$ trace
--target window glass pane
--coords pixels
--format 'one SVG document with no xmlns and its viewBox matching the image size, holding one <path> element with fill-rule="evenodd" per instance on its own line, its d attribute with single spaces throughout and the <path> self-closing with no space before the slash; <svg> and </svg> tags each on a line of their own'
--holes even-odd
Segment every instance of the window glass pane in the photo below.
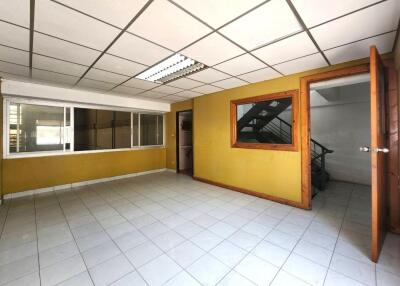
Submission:
<svg viewBox="0 0 400 286">
<path fill-rule="evenodd" d="M 138 146 L 139 140 L 139 123 L 138 125 L 139 119 L 139 114 L 135 113 L 132 113 L 132 146 Z"/>
<path fill-rule="evenodd" d="M 115 141 L 114 148 L 130 148 L 131 146 L 131 113 L 129 112 L 121 112 L 117 111 L 116 113 L 115 111 L 115 119 L 114 123 L 115 127 L 114 138 Z"/>
<path fill-rule="evenodd" d="M 25 104 L 15 104 L 11 103 L 9 113 L 9 133 L 10 141 L 9 143 L 10 153 L 45 151 L 50 151 L 63 150 L 64 109 L 63 107 L 56 107 L 39 105 Z"/>
<path fill-rule="evenodd" d="M 71 148 L 71 136 L 72 132 L 71 121 L 71 108 L 67 107 L 65 110 L 65 146 L 65 150 L 70 150 Z"/>
<path fill-rule="evenodd" d="M 258 102 L 237 105 L 237 142 L 248 143 L 259 143 L 282 144 L 292 144 L 292 97 L 286 98 L 274 99 Z"/>
<path fill-rule="evenodd" d="M 114 116 L 113 111 L 105 110 L 96 110 L 96 115 L 97 119 L 96 126 L 96 149 L 112 149 L 113 147 L 113 120 Z"/>
<path fill-rule="evenodd" d="M 97 119 L 96 114 L 96 110 L 91 109 L 79 108 L 74 108 L 74 147 L 75 151 L 92 150 L 96 150 L 96 123 Z"/>
<path fill-rule="evenodd" d="M 142 146 L 157 145 L 157 115 L 145 114 L 140 114 L 140 145 Z"/>
</svg>

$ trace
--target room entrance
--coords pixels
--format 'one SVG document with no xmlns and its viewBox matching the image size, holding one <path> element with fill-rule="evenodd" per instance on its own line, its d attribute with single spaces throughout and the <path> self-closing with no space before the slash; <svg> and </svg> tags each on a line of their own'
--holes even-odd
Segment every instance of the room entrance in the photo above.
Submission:
<svg viewBox="0 0 400 286">
<path fill-rule="evenodd" d="M 391 126 L 392 120 L 386 110 L 388 108 L 390 84 L 387 76 L 388 70 L 384 65 L 375 47 L 370 48 L 370 64 L 362 65 L 304 77 L 301 81 L 301 90 L 302 94 L 301 103 L 302 112 L 305 116 L 302 123 L 302 202 L 305 207 L 311 207 L 311 199 L 313 192 L 313 172 L 315 176 L 317 170 L 312 165 L 313 156 L 312 143 L 312 120 L 310 120 L 312 101 L 313 83 L 315 92 L 318 88 L 318 83 L 335 79 L 340 82 L 347 77 L 362 78 L 366 73 L 370 73 L 369 97 L 370 123 L 369 142 L 364 143 L 360 146 L 353 146 L 355 150 L 351 153 L 353 157 L 358 157 L 358 166 L 364 159 L 364 166 L 358 168 L 366 173 L 365 166 L 369 165 L 371 171 L 370 176 L 371 187 L 370 222 L 371 227 L 370 236 L 370 256 L 373 261 L 377 261 L 383 242 L 388 224 L 387 219 L 388 212 L 387 198 L 392 188 L 390 171 L 397 172 L 397 169 L 389 170 L 390 166 L 389 161 L 397 160 L 397 147 L 389 143 L 393 140 L 391 133 L 387 132 Z M 360 114 L 354 112 L 348 123 L 341 123 L 342 127 L 332 126 L 328 128 L 339 128 L 336 130 L 354 129 L 359 127 L 351 126 Z M 365 175 L 353 173 L 351 175 L 357 175 L 360 182 L 368 180 Z M 359 150 L 367 152 L 365 159 L 359 154 L 355 155 Z M 344 142 L 337 142 L 337 149 L 342 144 L 343 148 L 349 148 Z M 330 178 L 331 174 L 321 174 L 320 179 Z M 364 123 L 363 128 L 363 134 L 368 135 L 368 129 Z M 323 139 L 335 140 L 339 137 L 337 133 L 335 138 L 331 137 Z M 366 140 L 360 133 L 357 140 Z M 355 140 L 346 140 L 348 144 L 353 144 Z M 320 97 L 320 102 L 327 98 Z M 353 137 L 358 130 L 353 130 Z M 392 123 L 397 126 L 397 120 Z M 370 159 L 370 165 L 365 161 Z M 314 179 L 314 185 L 319 182 Z M 346 169 L 351 165 L 345 164 Z M 358 88 L 362 91 L 362 84 Z M 352 163 L 357 161 L 353 158 Z M 347 172 L 347 176 L 352 172 Z M 334 176 L 338 176 L 337 172 Z"/>
<path fill-rule="evenodd" d="M 192 110 L 188 110 L 184 111 L 177 112 L 176 119 L 176 147 L 177 173 L 181 173 L 193 176 L 193 155 L 192 132 Z"/>
</svg>

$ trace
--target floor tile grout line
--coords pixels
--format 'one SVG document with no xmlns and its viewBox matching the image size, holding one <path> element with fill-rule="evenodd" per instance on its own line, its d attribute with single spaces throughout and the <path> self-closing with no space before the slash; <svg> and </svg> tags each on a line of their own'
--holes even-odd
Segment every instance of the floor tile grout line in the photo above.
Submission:
<svg viewBox="0 0 400 286">
<path fill-rule="evenodd" d="M 122 254 L 132 267 L 135 270 L 126 274 L 126 275 L 131 273 L 133 272 L 137 272 L 139 276 L 144 280 L 142 281 L 146 281 L 139 271 L 138 270 L 131 262 L 124 252 L 114 240 L 103 226 L 99 221 L 98 219 L 92 212 L 85 202 L 86 201 L 83 201 L 79 195 L 78 196 L 81 201 L 85 206 L 93 217 L 94 217 L 96 221 L 101 227 L 105 233 L 110 239 L 113 243 L 119 250 L 121 253 L 106 260 L 92 267 L 92 268 L 97 266 L 98 265 L 99 265 Z M 118 279 L 110 283 L 110 284 L 116 282 L 122 278 L 123 277 L 119 277 Z M 89 270 L 88 268 L 88 273 L 90 274 Z M 109 205 L 107 202 L 105 203 L 108 205 Z M 114 210 L 115 208 L 111 206 Z M 134 226 L 133 226 L 133 227 L 137 228 Z"/>
<path fill-rule="evenodd" d="M 304 230 L 301 236 L 298 238 L 296 243 L 291 250 L 289 254 L 285 260 L 281 265 L 271 281 L 270 284 L 271 285 L 274 281 L 278 275 L 281 271 L 285 271 L 286 272 L 283 268 L 289 258 L 294 252 L 293 252 L 296 247 L 301 240 L 304 234 L 310 226 L 312 222 L 310 222 L 306 228 Z M 290 273 L 289 273 L 290 275 L 295 277 L 299 279 L 304 282 L 305 282 L 304 280 Z M 289 216 L 289 215 L 293 210 L 292 208 L 291 210 L 285 217 L 285 218 Z M 283 221 L 284 219 L 280 220 Z M 307 281 L 306 283 L 308 283 Z M 315 215 L 314 216 L 315 218 Z"/>
<path fill-rule="evenodd" d="M 37 220 L 37 208 L 36 204 L 37 204 L 36 200 L 36 196 L 34 195 L 33 194 L 33 199 L 35 214 L 35 229 L 36 239 L 36 243 L 37 259 L 38 267 L 39 285 L 42 285 L 42 281 L 40 265 L 39 248 L 39 238 Z"/>
<path fill-rule="evenodd" d="M 0 235 L 0 240 L 3 237 L 7 221 L 8 215 L 9 215 L 9 211 L 11 203 L 12 200 L 10 200 L 5 206 L 5 202 L 3 198 L 2 205 L 0 207 L 1 209 L 4 205 L 6 208 L 6 212 L 4 220 L 4 223 L 1 228 Z"/>
<path fill-rule="evenodd" d="M 204 196 L 205 191 L 199 191 L 197 187 L 192 189 L 200 195 L 196 196 L 192 196 L 188 199 L 183 201 L 184 202 L 194 199 L 197 200 L 201 198 L 201 203 L 205 203 L 210 201 L 214 199 L 218 199 L 219 197 L 221 203 L 217 204 L 211 204 L 216 209 L 223 208 L 221 209 L 227 211 L 228 215 L 221 219 L 214 217 L 217 221 L 221 221 L 230 225 L 229 223 L 224 221 L 225 218 L 231 214 L 235 213 L 238 209 L 245 209 L 254 211 L 258 214 L 253 217 L 253 218 L 246 222 L 246 224 L 250 222 L 254 221 L 263 214 L 265 214 L 265 211 L 273 206 L 274 204 L 260 210 L 254 209 L 249 206 L 251 202 L 257 201 L 254 199 L 250 202 L 250 201 L 245 205 L 238 206 L 238 208 L 234 211 L 228 211 L 222 207 L 230 203 L 234 200 L 236 196 L 229 196 L 230 200 L 225 199 L 221 199 L 224 194 L 222 193 L 218 196 L 207 196 L 208 200 L 204 200 Z M 94 192 L 96 196 L 100 199 L 107 205 L 114 209 L 116 208 L 111 203 L 116 200 L 111 197 L 109 200 L 108 196 L 105 196 L 106 192 L 105 190 L 95 190 Z M 140 190 L 140 191 L 134 193 L 136 193 L 144 198 L 164 207 L 169 210 L 169 207 L 161 204 L 159 200 L 153 200 L 154 196 L 145 196 L 144 190 Z M 113 192 L 115 196 L 128 200 L 129 203 L 136 206 L 132 201 L 122 195 L 122 193 L 126 194 L 128 192 L 119 192 L 114 188 L 112 188 L 112 192 Z M 165 198 L 166 199 L 176 200 L 173 199 L 178 197 L 184 192 L 181 189 L 179 192 L 176 192 L 172 195 Z M 324 207 L 320 206 L 317 211 L 312 217 L 314 218 L 310 222 L 310 224 L 315 221 L 318 215 Z M 157 184 L 157 188 L 152 187 L 159 193 L 158 187 L 165 187 L 161 183 Z M 303 233 L 298 240 L 298 242 L 302 240 L 302 238 L 310 225 L 303 231 Z M 236 232 L 242 229 L 243 226 L 239 227 L 232 225 L 231 226 L 235 227 Z M 290 212 L 286 216 L 286 217 L 293 213 L 296 209 L 291 208 Z M 207 189 L 207 195 L 216 190 L 211 189 Z M 172 191 L 173 187 L 169 184 L 166 188 Z M 352 198 L 352 196 L 348 196 L 347 201 L 347 205 Z M 341 220 L 343 225 L 346 217 L 344 215 Z M 217 246 L 206 252 L 214 257 L 210 252 Z M 248 254 L 253 254 L 251 249 L 250 251 L 245 250 Z M 173 212 L 177 215 L 181 216 L 180 212 Z M 112 184 L 100 184 L 106 186 L 108 185 L 112 187 Z M 229 236 L 226 238 L 224 238 L 222 242 L 228 240 Z M 284 221 L 285 217 L 280 219 L 280 222 Z M 176 229 L 168 227 L 170 230 L 174 231 Z M 185 184 L 180 183 L 179 186 L 185 186 Z M 84 203 L 86 209 L 90 208 Z M 228 266 L 230 270 L 234 270 L 234 267 L 232 268 Z M 83 201 L 81 197 L 77 195 L 80 200 Z M 176 202 L 183 204 L 182 201 L 177 201 Z M 277 225 L 275 225 L 271 230 L 275 229 Z M 128 180 L 124 182 L 131 182 L 131 180 Z M 265 235 L 264 238 L 260 240 L 265 241 Z M 313 261 L 305 257 L 305 259 L 309 260 L 313 262 Z M 59 197 L 57 191 L 55 194 Z M 145 211 L 145 214 L 151 215 Z M 91 205 L 90 209 L 94 208 Z M 129 219 L 129 224 L 132 224 Z M 292 222 L 285 222 L 290 224 Z M 210 231 L 208 228 L 212 226 L 210 226 L 206 229 Z M 101 219 L 96 220 L 99 222 Z M 158 219 L 155 220 L 162 222 Z M 135 229 L 138 228 L 134 225 Z M 216 256 L 215 259 L 219 260 Z M 107 229 L 104 226 L 103 229 Z M 190 238 L 189 238 L 185 240 L 190 240 Z M 356 260 L 353 257 L 352 260 Z M 155 238 L 150 239 L 148 240 L 152 240 Z M 9 207 L 11 205 L 8 203 Z M 263 260 L 260 256 L 259 258 Z M 186 270 L 186 268 L 182 268 Z M 117 225 L 119 224 L 114 224 Z"/>
<path fill-rule="evenodd" d="M 350 205 L 351 198 L 354 191 L 354 184 L 350 184 L 352 185 L 351 192 L 351 194 L 349 195 L 347 200 L 346 207 L 344 214 L 338 234 L 334 249 L 330 260 L 329 263 L 328 271 L 331 269 L 336 272 L 337 272 L 337 271 L 333 269 L 330 267 L 332 263 L 333 257 L 336 252 L 336 246 L 340 239 L 340 234 L 343 227 L 343 225 L 346 219 L 346 213 L 348 212 Z M 350 277 L 347 275 L 340 272 L 338 272 L 338 273 L 342 275 L 358 282 L 362 284 L 366 284 L 363 282 L 361 282 L 355 279 L 353 278 L 355 277 Z M 338 253 L 338 254 L 343 256 L 354 261 L 364 263 L 360 261 L 360 260 L 352 258 L 352 257 Z M 377 285 L 376 278 L 376 265 L 375 268 L 375 285 Z M 324 282 L 325 283 L 328 272 L 325 277 Z"/>
<path fill-rule="evenodd" d="M 94 281 L 91 274 L 90 275 L 89 269 L 85 260 L 83 256 L 83 252 L 81 252 L 81 250 L 78 246 L 75 236 L 73 234 L 72 229 L 62 206 L 58 196 L 57 191 L 54 191 L 56 197 L 60 208 L 70 232 L 73 239 L 75 245 L 84 264 L 87 272 L 93 284 L 94 285 L 95 285 Z M 84 272 L 79 273 L 63 281 L 62 282 L 66 281 L 77 275 L 78 275 Z M 65 258 L 67 259 L 71 258 L 70 256 L 69 258 Z M 65 260 L 64 258 L 63 262 Z"/>
<path fill-rule="evenodd" d="M 224 263 L 210 253 L 210 251 L 217 247 L 220 244 L 227 239 L 223 239 L 221 242 L 214 247 L 208 251 L 205 251 L 205 253 L 197 259 L 190 264 L 190 265 L 185 268 L 184 268 L 177 263 L 181 268 L 187 272 L 186 269 L 188 267 L 193 264 L 201 258 L 207 254 L 208 254 L 215 258 L 219 261 L 223 263 L 225 265 Z M 153 239 L 155 239 L 157 237 L 163 235 L 161 234 L 157 236 L 152 239 L 149 237 L 147 237 L 143 232 L 142 234 L 146 237 L 154 244 L 159 248 L 157 244 L 154 243 Z M 189 240 L 192 244 L 193 243 L 190 239 L 186 239 L 186 240 L 175 246 L 172 249 L 177 247 Z M 144 265 L 140 266 L 141 267 L 160 257 L 161 256 L 158 256 L 154 258 L 145 263 Z M 170 257 L 164 250 L 160 249 L 163 253 L 169 257 Z M 164 224 L 162 221 L 157 218 L 154 218 L 158 221 Z M 207 229 L 218 222 L 215 222 L 215 223 L 209 226 L 208 227 L 206 230 L 211 231 Z M 150 198 L 146 197 L 150 200 L 155 203 L 158 203 L 156 202 Z M 182 271 L 171 278 L 172 279 L 181 273 Z M 222 221 L 218 219 L 214 217 L 217 221 Z M 170 227 L 170 230 L 174 231 L 173 227 L 172 230 Z M 101 195 L 97 194 L 97 195 L 101 197 Z M 218 207 L 216 207 L 212 209 L 216 209 Z M 140 206 L 137 206 L 138 207 L 142 209 Z M 136 206 L 133 202 L 132 204 Z M 116 211 L 119 213 L 119 212 L 117 209 Z M 178 215 L 180 214 L 176 213 L 174 213 Z M 232 270 L 233 270 L 233 268 L 229 269 Z M 124 217 L 124 216 L 120 214 L 120 215 Z M 194 278 L 197 280 L 194 276 L 193 278 Z M 194 244 L 198 247 L 195 243 Z M 231 272 L 230 270 L 228 273 Z M 255 200 L 254 198 L 253 202 Z M 138 231 L 140 230 L 138 229 L 137 229 Z M 145 243 L 140 244 L 141 245 Z M 205 250 L 203 249 L 202 249 L 203 251 Z M 95 192 L 97 193 L 96 190 Z M 113 208 L 115 209 L 114 206 Z M 135 225 L 134 227 L 136 228 Z M 167 227 L 169 228 L 168 225 Z M 213 231 L 212 233 L 214 234 Z M 217 236 L 219 237 L 218 234 Z M 136 246 L 137 247 L 140 245 Z M 192 276 L 190 273 L 189 274 Z M 243 208 L 242 206 L 241 208 Z M 134 246 L 133 248 L 135 248 Z M 172 199 L 173 201 L 173 198 Z M 128 221 L 129 223 L 129 220 Z"/>
</svg>

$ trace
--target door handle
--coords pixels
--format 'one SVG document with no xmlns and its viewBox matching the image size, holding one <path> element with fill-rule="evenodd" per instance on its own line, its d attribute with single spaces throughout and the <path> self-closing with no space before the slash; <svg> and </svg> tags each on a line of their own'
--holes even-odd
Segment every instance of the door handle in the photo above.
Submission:
<svg viewBox="0 0 400 286">
<path fill-rule="evenodd" d="M 370 152 L 370 147 L 366 146 L 363 146 L 359 148 L 361 152 Z"/>
<path fill-rule="evenodd" d="M 380 152 L 385 153 L 389 153 L 389 149 L 384 147 L 385 148 L 375 148 L 367 146 L 362 146 L 361 148 L 360 146 L 360 151 L 363 152 L 372 152 L 376 153 Z"/>
</svg>

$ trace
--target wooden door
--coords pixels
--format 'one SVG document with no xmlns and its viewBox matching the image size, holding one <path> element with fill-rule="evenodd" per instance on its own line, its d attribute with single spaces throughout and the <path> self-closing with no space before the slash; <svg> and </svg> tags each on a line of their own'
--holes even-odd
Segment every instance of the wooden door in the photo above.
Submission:
<svg viewBox="0 0 400 286">
<path fill-rule="evenodd" d="M 371 160 L 372 174 L 371 179 L 372 203 L 371 236 L 371 258 L 375 263 L 378 260 L 380 251 L 382 247 L 386 232 L 387 202 L 386 168 L 387 152 L 386 132 L 387 128 L 385 106 L 386 108 L 386 94 L 385 71 L 382 61 L 375 46 L 370 47 L 370 54 L 371 100 Z"/>
</svg>

